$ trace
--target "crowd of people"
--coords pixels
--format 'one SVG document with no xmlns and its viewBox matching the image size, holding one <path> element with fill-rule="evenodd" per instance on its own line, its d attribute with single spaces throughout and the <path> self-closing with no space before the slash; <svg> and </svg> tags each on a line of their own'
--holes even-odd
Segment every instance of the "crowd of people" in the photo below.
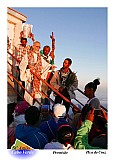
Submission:
<svg viewBox="0 0 115 160">
<path fill-rule="evenodd" d="M 71 99 L 75 99 L 75 92 L 78 87 L 78 79 L 75 73 L 70 69 L 72 62 L 71 58 L 65 58 L 63 62 L 63 66 L 59 70 L 55 71 L 54 59 L 55 57 L 54 52 L 54 48 L 51 50 L 49 46 L 47 45 L 43 47 L 43 50 L 40 50 L 41 46 L 39 41 L 35 41 L 33 33 L 29 34 L 33 42 L 32 46 L 27 46 L 27 38 L 23 38 L 23 30 L 20 35 L 21 42 L 22 43 L 15 48 L 16 56 L 19 61 L 15 64 L 18 71 L 18 80 L 22 85 L 28 92 L 27 92 L 22 88 L 18 85 L 17 89 L 21 96 L 25 98 L 24 102 L 18 95 L 17 103 L 11 103 L 7 105 L 8 116 L 7 120 L 8 128 L 7 136 L 8 142 L 8 150 L 14 144 L 16 139 L 18 139 L 35 149 L 63 149 L 67 150 L 82 149 L 107 149 L 107 121 L 108 123 L 107 113 L 101 106 L 99 99 L 95 95 L 97 87 L 100 83 L 99 79 L 96 79 L 92 82 L 87 83 L 84 89 L 84 93 L 88 98 L 86 105 L 82 108 L 81 112 L 75 110 L 75 108 L 72 108 L 73 113 L 69 119 L 69 112 Z M 57 91 L 68 99 L 68 101 L 64 100 L 60 95 L 54 92 L 55 98 L 55 103 L 51 110 L 49 100 L 44 95 L 50 97 L 51 89 L 44 83 L 39 79 L 39 77 L 48 82 Z M 54 36 L 52 36 L 53 46 L 55 41 Z M 28 93 L 29 91 L 31 93 L 32 97 Z M 39 101 L 39 105 L 35 100 Z"/>
<path fill-rule="evenodd" d="M 76 121 L 77 123 L 73 125 L 74 119 L 73 119 L 71 123 L 67 120 L 66 113 L 66 108 L 64 105 L 60 104 L 59 103 L 54 105 L 53 112 L 50 110 L 50 106 L 48 105 L 42 105 L 40 110 L 35 106 L 30 106 L 24 101 L 17 104 L 16 103 L 12 103 L 8 104 L 8 149 L 10 149 L 13 144 L 14 144 L 16 139 L 18 139 L 35 149 L 65 149 L 69 150 L 78 149 L 107 149 L 107 121 L 108 123 L 107 117 L 107 113 L 102 109 L 97 110 L 89 105 L 84 106 L 84 107 L 81 112 L 82 113 L 75 113 L 79 115 Z M 75 114 L 74 116 L 75 119 Z"/>
</svg>

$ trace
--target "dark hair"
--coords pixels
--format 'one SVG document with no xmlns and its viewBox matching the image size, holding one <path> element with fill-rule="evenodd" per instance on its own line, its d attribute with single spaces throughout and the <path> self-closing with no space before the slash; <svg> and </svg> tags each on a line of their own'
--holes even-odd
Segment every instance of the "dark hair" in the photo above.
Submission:
<svg viewBox="0 0 115 160">
<path fill-rule="evenodd" d="M 96 91 L 97 87 L 97 85 L 100 85 L 100 81 L 99 80 L 101 79 L 98 78 L 96 79 L 92 82 L 90 82 L 87 84 L 86 84 L 85 88 L 88 87 L 89 88 L 93 88 L 94 92 Z"/>
<path fill-rule="evenodd" d="M 27 43 L 27 38 L 22 37 L 21 40 L 21 44 L 24 39 Z"/>
<path fill-rule="evenodd" d="M 92 111 L 92 107 L 88 104 L 86 104 L 82 109 L 81 113 L 81 117 L 82 121 L 85 121 L 85 118 L 87 114 L 91 109 Z"/>
<path fill-rule="evenodd" d="M 60 126 L 59 125 L 57 132 L 57 138 L 59 143 L 60 141 L 60 143 L 65 145 L 66 146 L 68 145 L 66 144 L 71 144 L 74 137 L 74 132 L 72 128 L 69 124 L 64 124 Z"/>
<path fill-rule="evenodd" d="M 47 45 L 43 47 L 43 51 L 44 49 L 45 48 L 49 48 L 50 51 L 50 46 Z"/>
<path fill-rule="evenodd" d="M 13 114 L 16 104 L 17 103 L 11 103 L 7 105 L 7 126 L 8 126 L 13 122 L 14 118 L 12 114 Z"/>
<path fill-rule="evenodd" d="M 30 106 L 30 107 L 26 109 L 25 114 L 25 119 L 27 123 L 27 124 L 32 125 L 33 125 L 39 120 L 40 112 L 37 107 L 33 106 Z"/>
<path fill-rule="evenodd" d="M 72 60 L 69 58 L 64 59 L 67 60 L 68 60 L 69 64 L 71 65 L 72 64 Z"/>
<path fill-rule="evenodd" d="M 107 130 L 106 123 L 107 125 L 107 120 L 105 119 L 103 115 L 102 110 L 95 110 L 94 113 L 94 122 L 96 126 L 98 126 L 99 129 L 104 132 L 105 131 Z"/>
</svg>

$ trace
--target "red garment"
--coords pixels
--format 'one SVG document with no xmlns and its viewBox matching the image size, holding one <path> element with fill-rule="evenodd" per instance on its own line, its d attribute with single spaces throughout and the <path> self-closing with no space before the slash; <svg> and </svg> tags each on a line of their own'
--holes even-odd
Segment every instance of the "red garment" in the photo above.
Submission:
<svg viewBox="0 0 115 160">
<path fill-rule="evenodd" d="M 27 46 L 25 47 L 20 44 L 20 46 L 19 44 L 16 48 L 18 55 L 17 53 L 17 58 L 21 61 L 24 55 L 27 54 L 28 54 L 29 50 L 30 50 L 30 46 Z"/>
<path fill-rule="evenodd" d="M 28 107 L 28 105 L 26 101 L 24 101 L 22 102 L 17 104 L 14 111 L 15 111 L 16 115 L 24 114 L 25 111 Z"/>
<path fill-rule="evenodd" d="M 42 65 L 41 56 L 39 52 L 35 53 L 34 51 L 30 51 L 28 54 L 28 62 L 30 70 L 32 70 L 32 72 L 33 72 L 39 76 L 41 75 L 42 67 Z M 35 98 L 35 94 L 39 93 L 40 87 L 40 80 L 34 75 L 33 81 L 32 94 Z M 34 55 L 37 54 L 37 60 L 35 60 Z"/>
</svg>

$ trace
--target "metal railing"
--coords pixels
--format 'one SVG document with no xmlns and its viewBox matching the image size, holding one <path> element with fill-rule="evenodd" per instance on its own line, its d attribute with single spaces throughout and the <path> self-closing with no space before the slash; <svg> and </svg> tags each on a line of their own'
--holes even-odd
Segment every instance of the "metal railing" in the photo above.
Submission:
<svg viewBox="0 0 115 160">
<path fill-rule="evenodd" d="M 64 96 L 57 90 L 46 81 L 44 80 L 39 76 L 31 70 L 29 71 L 40 80 L 43 82 L 41 83 L 44 83 L 52 90 L 64 100 L 69 103 L 70 103 L 71 108 L 74 108 L 76 111 L 81 112 L 81 110 L 74 104 L 68 99 Z M 37 101 L 38 104 L 42 105 L 38 100 L 34 98 L 28 90 L 22 86 L 14 76 L 9 72 L 8 73 L 22 88 L 36 101 Z M 45 96 L 45 98 L 49 99 L 50 102 L 54 104 L 55 102 L 49 97 L 44 93 L 39 90 L 39 94 L 40 93 Z M 14 58 L 17 62 L 20 62 L 20 60 L 19 60 L 13 55 L 9 52 L 7 53 Z M 8 62 L 9 65 L 13 67 L 12 68 L 16 70 L 16 72 L 19 72 L 15 67 Z M 82 91 L 78 88 L 77 90 L 85 96 L 86 96 L 83 91 Z M 79 100 L 75 98 L 76 101 L 83 106 L 84 106 Z M 107 109 L 101 105 L 101 106 L 107 113 Z M 27 81 L 30 83 L 32 82 Z M 18 95 L 20 96 L 22 95 L 19 95 L 19 92 Z M 16 90 L 15 92 L 17 92 Z"/>
<path fill-rule="evenodd" d="M 57 94 L 64 100 L 69 103 L 70 103 L 71 108 L 74 108 L 76 111 L 81 112 L 81 110 L 74 104 L 68 99 L 65 97 L 59 92 L 46 81 L 42 79 L 42 78 L 32 71 L 30 70 L 31 73 L 44 83 L 52 90 Z M 18 83 L 19 86 L 20 84 L 21 88 L 22 88 L 36 101 L 37 101 L 38 104 L 42 105 L 42 103 L 41 103 L 31 95 L 31 94 L 27 89 L 23 87 L 23 85 L 19 83 L 19 82 L 11 73 L 7 71 L 8 75 L 10 75 L 13 79 L 14 81 Z M 55 104 L 55 102 L 49 97 L 44 93 L 39 90 L 39 94 L 40 93 L 46 97 L 44 98 L 48 98 L 49 99 L 51 103 Z M 17 62 L 20 62 L 16 57 L 9 52 L 7 53 L 14 58 Z M 8 62 L 7 62 L 12 68 L 16 70 L 16 72 L 19 72 L 15 67 Z M 22 97 L 18 92 L 18 94 L 22 99 Z M 14 88 L 13 88 L 15 91 L 17 93 L 16 89 Z M 30 83 L 29 80 L 28 82 Z M 23 99 L 24 101 L 24 98 Z"/>
</svg>

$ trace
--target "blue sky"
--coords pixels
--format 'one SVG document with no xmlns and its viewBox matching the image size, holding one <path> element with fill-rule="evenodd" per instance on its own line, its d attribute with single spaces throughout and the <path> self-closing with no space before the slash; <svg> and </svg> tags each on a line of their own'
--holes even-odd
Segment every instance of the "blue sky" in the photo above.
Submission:
<svg viewBox="0 0 115 160">
<path fill-rule="evenodd" d="M 12 8 L 18 11 L 27 16 L 27 24 L 33 24 L 33 32 L 35 36 L 35 39 L 41 41 L 41 48 L 45 45 L 51 45 L 50 35 L 53 30 L 56 40 L 55 61 L 58 70 L 62 66 L 63 60 L 67 57 L 71 58 L 73 62 L 71 69 L 76 72 L 78 77 L 79 83 L 79 88 L 83 89 L 86 83 L 91 81 L 98 77 L 100 78 L 101 82 L 100 88 L 102 92 L 102 87 L 106 92 L 107 84 L 107 8 L 103 7 L 99 7 L 93 8 L 92 7 L 86 8 L 79 8 L 75 7 L 69 8 L 47 8 L 49 7 L 43 8 L 38 8 L 32 7 L 34 8 L 24 7 L 20 8 L 20 7 Z M 30 45 L 31 43 L 30 39 L 29 41 Z"/>
</svg>

